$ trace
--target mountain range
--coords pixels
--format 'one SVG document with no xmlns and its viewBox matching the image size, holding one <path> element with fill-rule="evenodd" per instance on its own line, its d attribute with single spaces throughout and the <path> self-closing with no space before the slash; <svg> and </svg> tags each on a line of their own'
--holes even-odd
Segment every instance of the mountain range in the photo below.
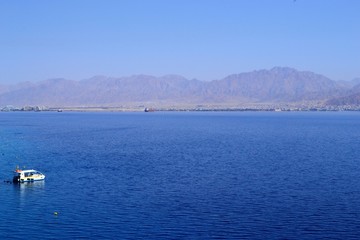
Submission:
<svg viewBox="0 0 360 240">
<path fill-rule="evenodd" d="M 17 106 L 33 105 L 55 107 L 90 107 L 145 106 L 155 107 L 168 106 L 188 106 L 209 105 L 234 106 L 243 106 L 261 104 L 274 104 L 278 105 L 287 104 L 297 105 L 312 104 L 320 104 L 325 106 L 360 105 L 360 78 L 352 81 L 334 81 L 322 75 L 307 71 L 299 71 L 295 69 L 286 67 L 275 67 L 269 70 L 261 70 L 231 75 L 219 80 L 208 81 L 190 80 L 178 75 L 168 75 L 160 77 L 145 75 L 138 75 L 116 78 L 112 77 L 98 76 L 79 81 L 63 79 L 50 79 L 36 83 L 27 82 L 11 85 L 0 85 L 0 106 L 12 105 Z"/>
</svg>

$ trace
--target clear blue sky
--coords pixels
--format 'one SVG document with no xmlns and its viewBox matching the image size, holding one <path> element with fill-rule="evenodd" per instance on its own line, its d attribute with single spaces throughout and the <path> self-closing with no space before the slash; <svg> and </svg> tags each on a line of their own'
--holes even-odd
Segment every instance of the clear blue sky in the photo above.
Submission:
<svg viewBox="0 0 360 240">
<path fill-rule="evenodd" d="M 275 66 L 284 66 L 293 67 L 299 70 L 310 70 L 336 80 L 350 80 L 360 75 L 360 0 L 157 0 L 2 0 L 0 6 L 0 83 L 14 83 L 24 81 L 39 81 L 51 78 L 63 77 L 68 79 L 79 80 L 98 75 L 117 77 L 138 74 L 148 74 L 158 76 L 169 74 L 178 74 L 190 79 L 209 80 L 220 79 L 230 74 L 262 69 L 269 69 Z"/>
</svg>

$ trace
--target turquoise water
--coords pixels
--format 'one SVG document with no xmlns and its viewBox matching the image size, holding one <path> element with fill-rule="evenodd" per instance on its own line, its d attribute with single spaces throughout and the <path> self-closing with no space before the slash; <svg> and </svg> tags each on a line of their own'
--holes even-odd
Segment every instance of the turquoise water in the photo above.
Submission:
<svg viewBox="0 0 360 240">
<path fill-rule="evenodd" d="M 118 239 L 207 239 L 211 238 L 242 239 L 357 239 L 360 234 L 360 114 L 356 112 L 287 113 L 235 112 L 178 113 L 174 112 L 132 113 L 45 113 L 10 112 L 0 114 L 0 211 L 2 218 L 0 222 L 0 237 L 16 239 L 60 238 L 77 239 L 81 238 Z M 2 182 L 12 178 L 12 172 L 16 165 L 32 168 L 43 172 L 47 177 L 45 182 L 16 185 Z"/>
</svg>

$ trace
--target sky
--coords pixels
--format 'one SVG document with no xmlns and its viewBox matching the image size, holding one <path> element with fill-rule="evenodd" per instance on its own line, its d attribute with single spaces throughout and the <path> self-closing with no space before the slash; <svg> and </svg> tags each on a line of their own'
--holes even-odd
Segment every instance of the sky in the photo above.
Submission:
<svg viewBox="0 0 360 240">
<path fill-rule="evenodd" d="M 27 81 L 35 82 L 53 78 L 61 78 L 80 80 L 99 75 L 118 77 L 140 74 L 159 76 L 170 74 L 178 74 L 190 79 L 208 81 L 223 78 L 231 74 L 271 68 L 277 66 L 290 67 L 303 71 L 312 71 L 326 76 L 334 80 L 350 80 L 360 76 L 360 1 L 356 0 L 50 0 L 0 0 L 0 84 L 11 84 Z"/>
</svg>

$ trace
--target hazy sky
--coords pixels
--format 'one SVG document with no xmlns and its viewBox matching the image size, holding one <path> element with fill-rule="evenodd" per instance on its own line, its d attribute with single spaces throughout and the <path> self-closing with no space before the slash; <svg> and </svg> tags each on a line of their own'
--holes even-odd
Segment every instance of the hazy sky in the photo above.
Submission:
<svg viewBox="0 0 360 240">
<path fill-rule="evenodd" d="M 0 83 L 13 83 L 23 81 L 39 81 L 51 78 L 62 77 L 75 80 L 79 80 L 98 75 L 118 77 L 136 74 L 148 74 L 158 76 L 169 74 L 179 74 L 191 79 L 207 80 L 220 79 L 230 74 L 262 69 L 269 69 L 275 66 L 284 66 L 293 67 L 299 70 L 310 70 L 336 80 L 350 80 L 360 75 L 360 0 L 157 0 L 2 0 L 0 6 Z"/>
</svg>

